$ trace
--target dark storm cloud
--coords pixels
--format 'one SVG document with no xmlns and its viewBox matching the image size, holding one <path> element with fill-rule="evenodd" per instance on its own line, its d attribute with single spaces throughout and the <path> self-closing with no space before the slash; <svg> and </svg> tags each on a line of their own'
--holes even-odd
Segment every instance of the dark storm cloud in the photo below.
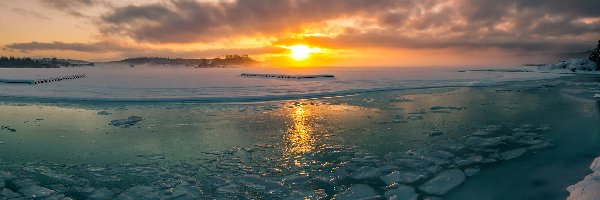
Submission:
<svg viewBox="0 0 600 200">
<path fill-rule="evenodd" d="M 384 0 L 296 0 L 292 1 L 274 0 L 243 0 L 231 2 L 220 1 L 211 3 L 182 0 L 176 0 L 169 3 L 138 6 L 128 6 L 117 9 L 103 17 L 103 21 L 108 24 L 102 28 L 106 32 L 111 33 L 115 32 L 125 34 L 141 41 L 158 42 L 175 42 L 179 43 L 214 40 L 220 37 L 243 35 L 249 36 L 280 33 L 286 31 L 294 31 L 304 24 L 320 22 L 331 18 L 356 14 L 374 14 L 381 8 L 390 7 L 400 1 Z"/>
<path fill-rule="evenodd" d="M 549 1 L 545 0 L 502 0 L 457 0 L 453 1 L 435 0 L 279 0 L 248 0 L 205 2 L 182 0 L 175 0 L 169 2 L 117 8 L 102 17 L 101 31 L 106 34 L 119 34 L 128 36 L 139 41 L 158 43 L 181 43 L 213 41 L 238 36 L 282 36 L 285 32 L 301 30 L 302 26 L 309 24 L 318 24 L 331 19 L 349 17 L 360 17 L 372 19 L 379 29 L 349 30 L 333 38 L 322 38 L 324 43 L 329 42 L 344 46 L 344 43 L 399 48 L 444 48 L 451 47 L 470 48 L 493 47 L 515 50 L 538 50 L 560 48 L 570 51 L 589 47 L 588 42 L 593 43 L 600 34 L 600 23 L 582 23 L 582 18 L 600 18 L 600 0 Z"/>
</svg>

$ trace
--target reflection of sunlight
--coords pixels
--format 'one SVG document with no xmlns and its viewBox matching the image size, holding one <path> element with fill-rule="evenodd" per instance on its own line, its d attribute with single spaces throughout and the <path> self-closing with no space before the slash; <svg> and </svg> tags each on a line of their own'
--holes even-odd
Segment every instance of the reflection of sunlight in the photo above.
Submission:
<svg viewBox="0 0 600 200">
<path fill-rule="evenodd" d="M 289 152 L 292 154 L 301 154 L 311 152 L 313 148 L 312 144 L 312 140 L 310 127 L 307 121 L 308 115 L 309 113 L 305 109 L 303 105 L 298 105 L 300 106 L 295 107 L 293 114 L 292 112 L 293 120 L 292 127 L 290 128 L 288 136 L 290 146 L 289 147 Z"/>
</svg>

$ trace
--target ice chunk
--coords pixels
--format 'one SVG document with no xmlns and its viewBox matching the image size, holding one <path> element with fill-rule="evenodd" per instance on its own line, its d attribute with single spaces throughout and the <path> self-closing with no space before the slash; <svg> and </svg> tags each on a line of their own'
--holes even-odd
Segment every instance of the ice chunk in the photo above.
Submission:
<svg viewBox="0 0 600 200">
<path fill-rule="evenodd" d="M 522 156 L 525 152 L 526 154 L 526 149 L 524 148 L 517 148 L 512 150 L 511 150 L 500 153 L 502 159 L 507 160 L 513 159 Z"/>
<path fill-rule="evenodd" d="M 416 182 L 416 181 L 424 179 L 428 177 L 427 173 L 416 171 L 395 171 L 380 177 L 381 180 L 387 185 L 391 185 L 395 183 L 406 183 L 408 184 Z"/>
<path fill-rule="evenodd" d="M 384 173 L 390 171 L 394 168 L 393 166 L 385 165 L 384 166 L 378 167 L 377 168 L 366 166 L 361 168 L 350 175 L 351 178 L 359 180 L 368 179 L 375 179 L 382 175 Z"/>
<path fill-rule="evenodd" d="M 195 191 L 195 187 L 190 186 L 186 186 L 183 184 L 178 184 L 174 189 L 174 193 L 173 191 L 172 195 L 174 198 L 185 199 L 198 199 L 198 196 Z"/>
<path fill-rule="evenodd" d="M 55 194 L 53 195 L 49 196 L 51 197 L 44 198 L 44 200 L 67 200 L 71 199 L 67 197 L 63 194 Z"/>
<path fill-rule="evenodd" d="M 471 146 L 487 147 L 496 146 L 501 144 L 509 137 L 505 136 L 500 136 L 496 137 L 489 138 L 475 137 L 469 137 L 467 140 L 467 144 Z"/>
<path fill-rule="evenodd" d="M 31 186 L 19 189 L 19 192 L 23 194 L 25 196 L 31 198 L 41 198 L 48 197 L 54 193 L 54 191 L 47 188 L 42 187 L 34 185 L 32 186 Z"/>
<path fill-rule="evenodd" d="M 405 185 L 398 185 L 396 188 L 386 191 L 384 195 L 387 199 L 400 200 L 417 200 L 418 196 L 418 195 L 413 187 Z"/>
<path fill-rule="evenodd" d="M 250 175 L 246 175 L 240 179 L 240 183 L 241 183 L 247 187 L 263 193 L 266 195 L 271 194 L 275 194 L 280 192 L 284 190 L 284 187 L 282 183 L 266 179 L 264 179 L 259 176 Z"/>
<path fill-rule="evenodd" d="M 421 159 L 423 159 L 425 161 L 436 164 L 437 165 L 446 165 L 452 163 L 450 160 L 440 158 L 436 157 L 428 156 L 422 156 Z"/>
<path fill-rule="evenodd" d="M 470 156 L 466 158 L 460 158 L 456 157 L 454 161 L 457 166 L 464 166 L 479 163 L 481 163 L 483 160 L 484 159 L 483 156 L 477 155 L 473 155 L 475 156 Z"/>
<path fill-rule="evenodd" d="M 546 148 L 551 147 L 555 144 L 551 144 L 553 143 L 547 140 L 545 140 L 541 142 L 541 143 L 529 146 L 528 148 L 527 146 L 527 150 L 532 150 Z"/>
<path fill-rule="evenodd" d="M 293 173 L 295 174 L 291 174 L 284 177 L 282 181 L 288 184 L 295 185 L 300 185 L 309 181 L 309 176 L 305 174 L 301 174 Z"/>
<path fill-rule="evenodd" d="M 110 115 L 113 114 L 107 111 L 100 111 L 96 113 L 98 114 L 96 115 Z"/>
<path fill-rule="evenodd" d="M 445 149 L 453 151 L 459 151 L 463 149 L 464 149 L 465 145 L 461 143 L 448 141 L 449 142 L 440 143 L 436 145 L 438 146 Z"/>
<path fill-rule="evenodd" d="M 428 173 L 433 175 L 438 173 L 439 172 L 443 169 L 441 166 L 435 165 L 431 165 L 433 166 L 430 166 L 426 168 L 425 169 L 426 173 L 427 171 Z"/>
<path fill-rule="evenodd" d="M 600 157 L 597 158 L 596 157 L 590 166 L 590 169 L 593 171 L 600 171 Z"/>
<path fill-rule="evenodd" d="M 381 197 L 374 189 L 367 185 L 361 184 L 356 184 L 358 185 L 353 185 L 344 191 L 334 196 L 334 199 L 341 200 L 354 200 L 359 199 L 363 200 L 380 199 Z"/>
<path fill-rule="evenodd" d="M 429 136 L 439 136 L 444 134 L 444 132 L 440 130 L 433 130 L 429 132 Z"/>
<path fill-rule="evenodd" d="M 446 193 L 460 184 L 465 181 L 465 174 L 461 170 L 457 169 L 449 169 L 451 170 L 442 171 L 436 176 L 419 187 L 419 190 L 429 194 L 438 195 L 442 195 Z"/>
<path fill-rule="evenodd" d="M 121 199 L 158 199 L 159 195 L 159 190 L 155 190 L 153 187 L 147 186 L 136 186 L 131 188 L 130 188 L 125 191 L 116 198 Z"/>
<path fill-rule="evenodd" d="M 1 193 L 0 197 L 1 196 L 8 198 L 8 199 L 21 197 L 22 195 L 11 190 L 7 188 L 6 188 L 2 189 Z"/>
<path fill-rule="evenodd" d="M 534 145 L 539 144 L 544 142 L 546 140 L 538 139 L 528 136 L 521 138 L 513 142 L 526 145 Z"/>
<path fill-rule="evenodd" d="M 405 158 L 401 158 L 403 159 L 398 159 L 393 161 L 393 165 L 394 164 L 401 166 L 404 166 L 410 168 L 424 168 L 429 166 L 432 164 L 429 162 L 421 159 Z"/>
<path fill-rule="evenodd" d="M 448 159 L 454 157 L 455 155 L 449 152 L 441 150 L 436 150 L 438 151 L 434 151 L 427 154 L 427 155 L 443 159 Z"/>
<path fill-rule="evenodd" d="M 101 188 L 96 190 L 87 198 L 94 199 L 111 199 L 114 195 L 114 193 L 110 190 L 106 188 Z"/>
<path fill-rule="evenodd" d="M 134 125 L 139 122 L 143 120 L 143 118 L 138 116 L 131 116 L 126 119 L 121 119 L 113 120 L 108 124 L 110 125 L 118 127 L 126 128 Z"/>
<path fill-rule="evenodd" d="M 470 177 L 476 174 L 480 171 L 480 168 L 476 167 L 472 168 L 468 168 L 464 170 L 466 176 L 469 177 Z"/>
</svg>

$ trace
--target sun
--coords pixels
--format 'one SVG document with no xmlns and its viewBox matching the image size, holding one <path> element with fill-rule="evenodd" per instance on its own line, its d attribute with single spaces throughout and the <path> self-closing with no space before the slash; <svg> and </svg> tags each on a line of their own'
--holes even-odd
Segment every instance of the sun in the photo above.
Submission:
<svg viewBox="0 0 600 200">
<path fill-rule="evenodd" d="M 292 58 L 299 61 L 307 59 L 310 55 L 310 54 L 314 53 L 319 52 L 319 49 L 315 48 L 312 48 L 306 45 L 301 44 L 292 46 L 285 47 L 291 51 L 289 55 Z"/>
</svg>

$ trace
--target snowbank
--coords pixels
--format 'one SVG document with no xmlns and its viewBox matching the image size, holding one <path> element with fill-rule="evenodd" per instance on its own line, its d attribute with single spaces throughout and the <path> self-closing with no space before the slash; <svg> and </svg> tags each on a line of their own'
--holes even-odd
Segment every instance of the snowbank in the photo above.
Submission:
<svg viewBox="0 0 600 200">
<path fill-rule="evenodd" d="M 543 71 L 569 71 L 573 72 L 580 71 L 597 71 L 597 64 L 592 61 L 588 59 L 572 59 L 565 61 L 561 61 L 557 63 L 544 65 L 538 67 L 538 70 Z"/>
<path fill-rule="evenodd" d="M 568 187 L 567 189 L 570 194 L 567 200 L 595 200 L 600 199 L 600 156 L 591 163 L 590 169 L 594 172 L 587 176 L 581 181 L 575 184 Z"/>
</svg>

